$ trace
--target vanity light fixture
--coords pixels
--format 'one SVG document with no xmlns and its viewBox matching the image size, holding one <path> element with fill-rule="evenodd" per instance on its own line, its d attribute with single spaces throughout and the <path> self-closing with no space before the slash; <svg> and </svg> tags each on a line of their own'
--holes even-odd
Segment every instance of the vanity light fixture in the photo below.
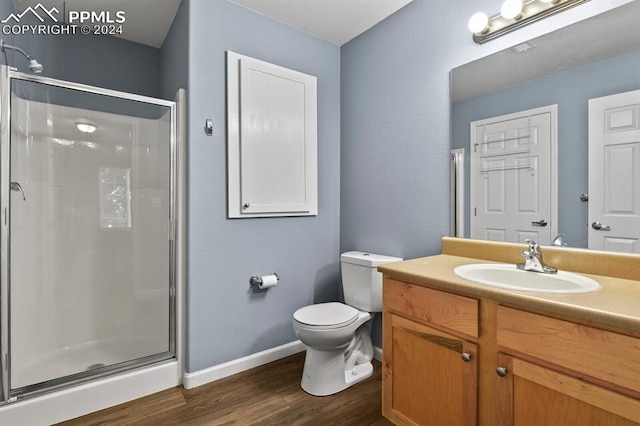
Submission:
<svg viewBox="0 0 640 426">
<path fill-rule="evenodd" d="M 90 123 L 86 122 L 77 122 L 75 124 L 78 130 L 84 133 L 88 133 L 90 134 L 95 132 L 97 128 L 96 126 Z"/>
<path fill-rule="evenodd" d="M 522 17 L 523 7 L 524 6 L 522 0 L 505 0 L 501 7 L 500 13 L 504 19 L 512 19 L 517 20 Z"/>
<path fill-rule="evenodd" d="M 501 8 L 501 13 L 489 17 L 481 12 L 474 14 L 469 21 L 469 29 L 473 34 L 473 39 L 476 43 L 481 44 L 527 25 L 586 2 L 590 0 L 505 0 Z"/>
</svg>

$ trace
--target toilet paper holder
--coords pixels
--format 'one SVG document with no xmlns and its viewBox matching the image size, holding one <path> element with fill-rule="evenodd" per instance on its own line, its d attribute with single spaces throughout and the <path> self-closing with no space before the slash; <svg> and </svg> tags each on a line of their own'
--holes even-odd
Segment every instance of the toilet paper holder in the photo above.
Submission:
<svg viewBox="0 0 640 426">
<path fill-rule="evenodd" d="M 251 276 L 249 281 L 252 286 L 261 286 L 263 282 L 262 277 L 256 274 L 251 275 Z M 277 273 L 275 272 L 270 273 L 275 276 L 278 281 L 279 281 L 279 277 Z"/>
</svg>

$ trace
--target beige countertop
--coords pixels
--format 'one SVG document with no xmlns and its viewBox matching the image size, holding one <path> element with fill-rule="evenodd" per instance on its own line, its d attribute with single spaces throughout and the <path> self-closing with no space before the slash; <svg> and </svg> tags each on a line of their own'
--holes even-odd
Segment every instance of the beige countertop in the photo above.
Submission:
<svg viewBox="0 0 640 426">
<path fill-rule="evenodd" d="M 494 261 L 505 263 L 512 263 L 495 257 L 491 251 L 473 250 L 474 258 L 450 254 L 446 252 L 461 253 L 456 239 L 444 238 L 443 243 L 444 254 L 378 266 L 379 271 L 394 278 L 479 298 L 488 298 L 509 304 L 570 317 L 640 333 L 640 280 L 620 278 L 581 272 L 579 266 L 572 269 L 601 283 L 602 289 L 590 293 L 564 294 L 512 291 L 473 283 L 456 276 L 453 271 L 456 266 L 474 263 L 490 263 Z M 465 240 L 462 244 L 471 245 L 474 240 Z M 480 246 L 500 244 L 481 242 Z M 568 251 L 569 255 L 575 258 L 575 252 Z M 629 256 L 623 256 L 624 261 L 629 262 Z M 481 252 L 487 254 L 479 258 Z"/>
</svg>

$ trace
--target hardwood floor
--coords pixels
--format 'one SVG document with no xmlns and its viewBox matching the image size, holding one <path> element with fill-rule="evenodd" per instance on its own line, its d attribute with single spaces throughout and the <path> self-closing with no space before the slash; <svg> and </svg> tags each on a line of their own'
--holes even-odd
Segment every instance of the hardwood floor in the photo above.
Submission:
<svg viewBox="0 0 640 426">
<path fill-rule="evenodd" d="M 67 426 L 110 425 L 261 425 L 393 425 L 381 415 L 381 363 L 374 361 L 374 373 L 371 378 L 335 395 L 324 397 L 314 397 L 305 393 L 299 386 L 305 357 L 303 352 L 221 380 L 189 390 L 180 387 L 171 389 L 140 399 L 62 423 Z"/>
</svg>

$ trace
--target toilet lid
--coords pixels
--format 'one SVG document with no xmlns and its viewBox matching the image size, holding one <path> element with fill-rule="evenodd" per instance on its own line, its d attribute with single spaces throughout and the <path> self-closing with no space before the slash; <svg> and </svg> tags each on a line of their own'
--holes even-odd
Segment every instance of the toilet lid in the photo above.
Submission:
<svg viewBox="0 0 640 426">
<path fill-rule="evenodd" d="M 298 309 L 294 314 L 294 319 L 300 323 L 312 326 L 326 327 L 330 326 L 335 327 L 340 327 L 348 325 L 355 321 L 358 317 L 359 311 L 351 306 L 336 302 L 330 302 L 311 305 Z"/>
</svg>

